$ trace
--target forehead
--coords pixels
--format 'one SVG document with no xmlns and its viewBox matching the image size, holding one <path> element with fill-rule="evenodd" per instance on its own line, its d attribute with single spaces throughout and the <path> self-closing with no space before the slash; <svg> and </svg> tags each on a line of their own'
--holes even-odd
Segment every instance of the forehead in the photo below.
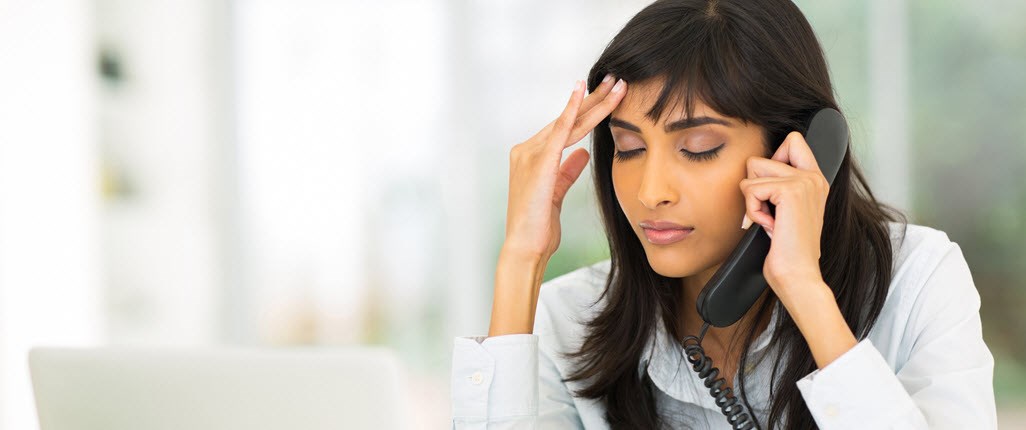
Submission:
<svg viewBox="0 0 1026 430">
<path fill-rule="evenodd" d="M 685 113 L 683 100 L 678 100 L 676 105 L 672 99 L 656 124 L 646 115 L 657 100 L 665 82 L 663 78 L 653 78 L 637 83 L 628 83 L 628 89 L 623 99 L 612 112 L 612 116 L 642 126 L 652 126 L 685 118 Z M 694 98 L 694 117 L 706 116 L 718 118 L 726 118 L 725 116 L 717 112 L 703 102 L 700 98 Z"/>
</svg>

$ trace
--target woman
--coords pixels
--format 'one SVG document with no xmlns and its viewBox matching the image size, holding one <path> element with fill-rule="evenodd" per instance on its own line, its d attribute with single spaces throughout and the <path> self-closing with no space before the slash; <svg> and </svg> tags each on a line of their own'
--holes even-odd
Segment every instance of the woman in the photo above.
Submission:
<svg viewBox="0 0 1026 430">
<path fill-rule="evenodd" d="M 849 150 L 832 184 L 828 184 L 803 137 L 810 116 L 822 108 L 838 109 L 824 56 L 812 29 L 797 7 L 788 0 L 657 1 L 634 16 L 608 45 L 589 73 L 586 90 L 578 84 L 562 114 L 530 139 L 512 147 L 506 237 L 497 266 L 489 336 L 456 337 L 453 353 L 452 394 L 454 427 L 631 428 L 878 428 L 996 428 L 996 415 L 992 386 L 993 358 L 981 335 L 980 300 L 960 248 L 941 231 L 904 222 L 903 214 L 876 201 Z M 703 326 L 695 304 L 699 293 L 754 221 L 772 237 L 762 273 L 770 286 L 737 324 L 708 330 L 701 345 L 740 404 L 725 412 L 681 354 L 683 339 Z M 579 148 L 560 163 L 562 151 L 593 131 L 595 185 L 612 258 L 540 284 L 547 263 L 560 241 L 559 213 L 564 196 L 589 161 L 589 152 Z"/>
</svg>

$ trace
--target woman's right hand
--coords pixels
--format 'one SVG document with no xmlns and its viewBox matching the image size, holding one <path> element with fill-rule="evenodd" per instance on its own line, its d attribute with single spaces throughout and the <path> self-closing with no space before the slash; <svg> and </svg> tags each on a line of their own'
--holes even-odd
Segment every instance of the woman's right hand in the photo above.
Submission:
<svg viewBox="0 0 1026 430">
<path fill-rule="evenodd" d="M 548 261 L 559 246 L 561 233 L 559 218 L 564 197 L 572 184 L 577 180 L 588 161 L 588 152 L 583 148 L 574 151 L 560 164 L 563 150 L 579 141 L 614 110 L 626 93 L 626 82 L 620 80 L 614 84 L 612 77 L 607 76 L 594 92 L 586 97 L 583 81 L 577 82 L 568 103 L 560 116 L 526 141 L 515 145 L 510 152 L 510 180 L 505 241 L 498 262 L 489 336 L 523 333 L 532 333 L 540 284 Z"/>
<path fill-rule="evenodd" d="M 510 153 L 509 193 L 504 251 L 526 256 L 536 257 L 546 263 L 559 247 L 561 233 L 559 218 L 563 201 L 571 185 L 578 179 L 589 159 L 588 151 L 582 147 L 574 151 L 560 164 L 564 149 L 576 143 L 589 133 L 616 108 L 626 92 L 626 83 L 621 80 L 614 85 L 614 79 L 609 75 L 589 96 L 584 97 L 584 81 L 578 81 L 568 103 L 560 116 L 526 141 L 513 146 Z"/>
</svg>

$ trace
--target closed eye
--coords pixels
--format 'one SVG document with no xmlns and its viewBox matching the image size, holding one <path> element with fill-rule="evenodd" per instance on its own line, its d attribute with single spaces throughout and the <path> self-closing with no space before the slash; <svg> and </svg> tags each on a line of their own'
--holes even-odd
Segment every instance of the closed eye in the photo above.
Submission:
<svg viewBox="0 0 1026 430">
<path fill-rule="evenodd" d="M 722 143 L 718 146 L 710 150 L 696 153 L 681 149 L 681 152 L 689 159 L 693 161 L 706 161 L 715 158 L 725 144 Z M 618 151 L 613 154 L 617 161 L 624 161 L 632 159 L 639 155 L 645 149 L 643 148 L 627 151 Z"/>
</svg>

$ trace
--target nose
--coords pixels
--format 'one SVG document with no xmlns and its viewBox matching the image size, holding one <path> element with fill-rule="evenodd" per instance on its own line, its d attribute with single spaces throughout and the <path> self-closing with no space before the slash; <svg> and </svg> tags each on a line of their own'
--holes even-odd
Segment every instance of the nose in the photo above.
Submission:
<svg viewBox="0 0 1026 430">
<path fill-rule="evenodd" d="M 675 185 L 675 176 L 668 160 L 665 162 L 661 162 L 658 157 L 648 156 L 645 161 L 644 170 L 638 192 L 638 198 L 648 209 L 653 210 L 662 205 L 673 205 L 679 198 Z"/>
</svg>

